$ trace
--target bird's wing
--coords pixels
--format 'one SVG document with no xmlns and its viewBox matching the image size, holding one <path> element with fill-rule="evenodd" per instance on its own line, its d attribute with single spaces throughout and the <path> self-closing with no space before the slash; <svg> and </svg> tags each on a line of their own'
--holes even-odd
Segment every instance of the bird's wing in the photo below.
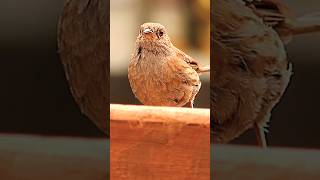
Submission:
<svg viewBox="0 0 320 180">
<path fill-rule="evenodd" d="M 85 1 L 69 0 L 65 5 L 59 24 L 58 31 L 58 43 L 59 53 L 72 94 L 75 100 L 83 113 L 87 116 L 101 129 L 108 134 L 109 128 L 109 123 L 107 123 L 107 113 L 109 105 L 108 101 L 109 95 L 109 90 L 108 86 L 109 78 L 109 64 L 108 60 L 109 54 L 108 48 L 109 34 L 107 26 L 107 11 L 106 9 L 108 4 L 106 0 L 95 0 Z"/>
<path fill-rule="evenodd" d="M 197 72 L 200 73 L 204 72 L 208 72 L 210 71 L 210 67 L 209 65 L 207 66 L 202 66 L 194 59 L 188 55 L 186 54 L 182 51 L 175 47 L 177 54 L 177 56 L 181 57 L 181 59 L 182 59 L 189 65 Z"/>
<path fill-rule="evenodd" d="M 253 12 L 263 20 L 265 24 L 270 26 L 274 28 L 279 34 L 282 40 L 287 44 L 291 39 L 291 35 L 296 35 L 316 32 L 320 32 L 320 12 L 311 13 L 301 17 L 295 18 L 293 12 L 289 8 L 283 1 L 279 0 L 245 0 L 248 7 L 252 8 Z"/>
<path fill-rule="evenodd" d="M 245 0 L 246 3 L 248 7 L 252 8 L 256 15 L 257 15 L 262 18 L 264 22 L 268 25 L 273 27 L 278 25 L 282 22 L 289 18 L 292 18 L 292 14 L 288 7 L 280 0 Z"/>
<path fill-rule="evenodd" d="M 283 42 L 286 44 L 290 42 L 292 38 L 293 33 L 292 29 L 293 27 L 294 17 L 292 12 L 285 3 L 281 0 L 247 0 L 247 6 L 251 8 L 254 13 L 260 18 L 261 18 L 265 25 L 273 28 L 278 34 Z"/>
<path fill-rule="evenodd" d="M 223 87 L 226 80 L 234 75 L 230 73 L 230 68 L 229 61 L 233 60 L 232 54 L 228 48 L 221 43 L 213 39 L 213 48 L 212 65 L 213 67 L 212 72 L 212 76 L 210 79 L 210 87 L 211 91 L 210 96 L 210 102 L 212 107 L 211 112 L 211 116 L 215 124 L 220 126 L 226 123 L 230 119 L 232 115 L 236 110 L 236 101 L 239 99 L 231 93 L 229 93 L 233 91 L 229 91 Z"/>
<path fill-rule="evenodd" d="M 177 53 L 177 57 L 180 59 L 182 59 L 195 70 L 198 71 L 199 67 L 199 63 L 194 59 L 186 54 L 182 51 L 177 48 L 175 48 Z"/>
<path fill-rule="evenodd" d="M 172 92 L 172 94 L 168 93 L 168 96 L 172 96 L 172 98 L 175 98 L 176 103 L 179 104 L 183 105 L 188 102 L 192 102 L 193 101 L 195 96 L 198 92 L 200 88 L 201 84 L 198 73 L 188 63 L 179 55 L 175 56 L 172 56 L 168 59 L 166 65 L 168 66 L 165 69 L 168 71 L 173 71 L 164 73 L 165 78 L 163 78 L 169 80 L 168 81 L 164 83 L 168 83 L 167 87 L 169 92 Z"/>
</svg>

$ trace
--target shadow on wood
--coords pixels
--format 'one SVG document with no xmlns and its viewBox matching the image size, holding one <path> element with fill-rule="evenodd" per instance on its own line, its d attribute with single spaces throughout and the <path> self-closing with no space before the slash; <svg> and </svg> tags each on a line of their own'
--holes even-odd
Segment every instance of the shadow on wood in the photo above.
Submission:
<svg viewBox="0 0 320 180">
<path fill-rule="evenodd" d="M 111 179 L 141 179 L 145 180 L 154 179 L 169 179 L 208 180 L 210 175 L 210 129 L 209 109 L 195 109 L 187 108 L 165 107 L 138 106 L 128 105 L 116 105 L 112 104 L 110 107 L 110 126 L 111 134 L 110 138 L 111 142 L 110 157 L 110 175 Z"/>
</svg>

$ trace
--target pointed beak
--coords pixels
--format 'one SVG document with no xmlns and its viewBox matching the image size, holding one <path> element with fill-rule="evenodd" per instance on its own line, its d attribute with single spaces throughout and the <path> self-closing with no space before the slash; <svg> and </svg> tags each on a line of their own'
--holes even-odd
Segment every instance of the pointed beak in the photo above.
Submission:
<svg viewBox="0 0 320 180">
<path fill-rule="evenodd" d="M 153 33 L 152 29 L 148 28 L 144 29 L 143 33 L 145 34 L 152 33 Z"/>
</svg>

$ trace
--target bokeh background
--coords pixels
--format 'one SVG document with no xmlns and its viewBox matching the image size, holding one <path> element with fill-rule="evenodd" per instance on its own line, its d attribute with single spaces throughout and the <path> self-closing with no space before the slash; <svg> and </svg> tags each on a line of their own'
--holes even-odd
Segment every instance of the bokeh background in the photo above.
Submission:
<svg viewBox="0 0 320 180">
<path fill-rule="evenodd" d="M 21 0 L 0 0 L 0 80 L 1 84 L 0 91 L 0 133 L 26 133 L 46 135 L 59 135 L 78 136 L 95 137 L 103 135 L 88 118 L 82 115 L 71 95 L 60 61 L 57 46 L 57 28 L 58 20 L 64 4 L 64 0 L 29 0 L 28 2 Z"/>
<path fill-rule="evenodd" d="M 173 44 L 180 49 L 197 60 L 203 65 L 209 65 L 210 61 L 210 0 L 122 0 L 111 0 L 110 9 L 110 70 L 111 68 L 110 97 L 111 103 L 132 104 L 141 104 L 134 96 L 131 90 L 127 76 L 127 69 L 130 57 L 133 50 L 135 41 L 140 29 L 140 25 L 146 22 L 157 22 L 165 26 Z M 201 76 L 202 83 L 202 87 L 195 100 L 195 107 L 210 108 L 209 97 L 210 92 L 209 85 L 209 73 L 206 73 Z"/>
<path fill-rule="evenodd" d="M 54 134 L 81 136 L 98 136 L 102 135 L 89 119 L 81 114 L 69 91 L 57 50 L 56 42 L 57 36 L 56 32 L 58 19 L 63 6 L 63 0 L 28 0 L 28 2 L 21 0 L 0 0 L 0 80 L 1 84 L 0 93 L 0 132 L 21 133 Z M 197 41 L 192 38 L 194 34 L 207 36 L 208 30 L 202 31 L 208 23 L 203 22 L 203 25 L 191 26 L 193 20 L 186 20 L 199 15 L 192 15 L 197 8 L 192 8 L 185 5 L 196 3 L 191 0 L 187 1 L 167 0 L 144 1 L 132 0 L 111 0 L 111 46 L 114 50 L 114 41 L 123 41 L 124 37 L 127 42 L 117 46 L 118 54 L 111 50 L 112 60 L 111 100 L 115 103 L 138 103 L 134 98 L 127 83 L 126 72 L 126 65 L 141 23 L 147 21 L 158 21 L 166 26 L 173 41 L 178 47 L 187 53 L 202 60 L 203 65 L 208 62 L 206 56 L 208 49 L 204 48 L 209 38 L 202 40 Z M 290 59 L 294 65 L 294 75 L 288 88 L 280 103 L 275 108 L 272 115 L 270 131 L 268 135 L 270 145 L 281 146 L 320 148 L 320 120 L 319 116 L 320 88 L 320 34 L 309 34 L 311 35 L 297 37 L 289 44 L 288 51 Z M 309 12 L 320 11 L 320 0 L 303 1 L 299 0 L 285 0 L 290 7 L 299 15 Z M 206 106 L 209 100 L 205 100 L 207 87 L 205 77 L 204 85 L 197 99 L 196 106 Z M 236 141 L 243 143 L 254 143 L 253 133 L 249 132 Z M 209 14 L 208 10 L 200 8 L 200 16 Z M 193 35 L 185 35 L 198 28 L 202 28 L 200 33 L 190 33 Z M 117 18 L 119 22 L 115 23 L 113 18 Z M 117 64 L 118 60 L 120 68 L 116 68 Z M 196 7 L 201 7 L 204 5 L 196 5 Z M 127 25 L 126 29 L 120 29 Z"/>
</svg>

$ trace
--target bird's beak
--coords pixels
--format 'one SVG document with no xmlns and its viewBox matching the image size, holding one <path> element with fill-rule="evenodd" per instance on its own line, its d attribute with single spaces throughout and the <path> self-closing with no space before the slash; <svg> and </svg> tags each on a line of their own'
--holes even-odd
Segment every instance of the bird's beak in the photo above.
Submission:
<svg viewBox="0 0 320 180">
<path fill-rule="evenodd" d="M 152 29 L 148 28 L 144 29 L 143 33 L 145 34 L 152 33 L 153 33 Z"/>
</svg>

